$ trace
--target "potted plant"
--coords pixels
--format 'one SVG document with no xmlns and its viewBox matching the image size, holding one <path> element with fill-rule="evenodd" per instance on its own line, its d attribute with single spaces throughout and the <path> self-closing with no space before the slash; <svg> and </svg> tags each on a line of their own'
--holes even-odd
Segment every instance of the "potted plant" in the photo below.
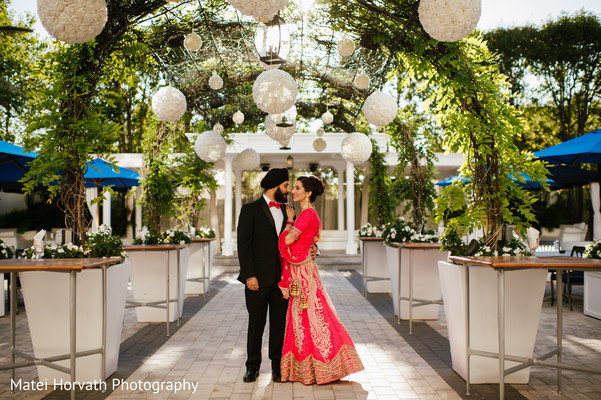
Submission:
<svg viewBox="0 0 601 400">
<path fill-rule="evenodd" d="M 106 267 L 85 269 L 77 273 L 77 289 L 76 342 L 78 351 L 101 348 L 103 335 L 106 339 L 105 345 L 106 357 L 104 378 L 115 372 L 117 367 L 130 266 L 126 258 L 123 262 Z M 45 271 L 29 271 L 19 273 L 34 352 L 40 358 L 69 353 L 69 315 L 68 311 L 69 297 L 69 274 L 65 274 Z M 64 245 L 46 244 L 44 250 L 44 258 L 80 258 L 89 257 L 94 254 L 99 257 L 123 257 L 123 247 L 120 237 L 112 235 L 110 227 L 102 225 L 97 232 L 88 234 L 89 239 L 85 246 L 78 246 L 70 243 Z M 100 353 L 77 358 L 77 374 L 76 378 L 78 382 L 97 382 L 103 378 L 102 359 Z M 38 364 L 39 381 L 66 380 L 70 379 L 70 375 Z M 103 332 L 103 275 L 106 271 L 107 306 L 106 311 L 106 330 Z M 24 257 L 36 259 L 37 255 L 33 247 L 25 251 Z M 69 359 L 58 362 L 68 368 Z"/>
<path fill-rule="evenodd" d="M 601 272 L 587 272 L 584 273 L 584 314 L 600 319 L 601 319 L 601 303 L 598 294 L 601 289 Z M 588 245 L 585 250 L 584 257 L 589 258 L 601 259 L 601 240 L 596 240 L 589 244 Z"/>
</svg>

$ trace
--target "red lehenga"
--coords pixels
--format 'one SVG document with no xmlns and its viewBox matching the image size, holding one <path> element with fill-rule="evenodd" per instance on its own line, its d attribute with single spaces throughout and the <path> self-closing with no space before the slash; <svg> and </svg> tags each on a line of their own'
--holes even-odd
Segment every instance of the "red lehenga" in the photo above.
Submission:
<svg viewBox="0 0 601 400">
<path fill-rule="evenodd" d="M 279 247 L 282 260 L 282 279 L 279 286 L 290 293 L 281 363 L 281 373 L 282 381 L 297 381 L 306 384 L 323 384 L 338 380 L 350 374 L 361 371 L 364 367 L 348 333 L 338 316 L 322 283 L 316 263 L 309 254 L 310 246 L 319 239 L 320 229 L 320 220 L 314 208 L 307 208 L 300 213 L 293 227 L 287 229 L 282 232 L 279 239 Z M 285 245 L 285 237 L 289 232 L 296 240 L 290 245 Z"/>
</svg>

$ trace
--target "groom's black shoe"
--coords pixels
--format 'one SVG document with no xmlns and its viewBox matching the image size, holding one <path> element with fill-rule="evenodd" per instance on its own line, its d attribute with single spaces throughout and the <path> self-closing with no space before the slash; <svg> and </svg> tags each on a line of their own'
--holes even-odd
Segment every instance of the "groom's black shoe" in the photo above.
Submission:
<svg viewBox="0 0 601 400">
<path fill-rule="evenodd" d="M 248 368 L 243 378 L 243 381 L 246 382 L 252 382 L 256 381 L 256 380 L 259 375 L 259 371 L 252 369 Z"/>
<path fill-rule="evenodd" d="M 273 370 L 272 373 L 272 381 L 275 382 L 282 382 L 281 375 L 280 371 L 278 370 Z"/>
</svg>

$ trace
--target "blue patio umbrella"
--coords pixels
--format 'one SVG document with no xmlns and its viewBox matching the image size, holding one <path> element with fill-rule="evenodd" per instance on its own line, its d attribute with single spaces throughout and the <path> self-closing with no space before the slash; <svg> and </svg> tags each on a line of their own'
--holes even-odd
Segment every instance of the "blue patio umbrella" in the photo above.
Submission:
<svg viewBox="0 0 601 400">
<path fill-rule="evenodd" d="M 19 190 L 23 186 L 17 182 L 23 177 L 29 169 L 27 164 L 37 156 L 37 153 L 33 152 L 28 152 L 19 146 L 0 140 L 0 188 L 7 190 Z"/>
<path fill-rule="evenodd" d="M 551 163 L 560 164 L 591 163 L 601 163 L 601 129 L 597 129 L 589 133 L 564 142 L 536 152 L 535 151 L 534 156 Z"/>
<path fill-rule="evenodd" d="M 98 158 L 88 162 L 88 169 L 84 176 L 86 187 L 96 187 L 98 188 L 110 186 L 114 188 L 127 188 L 135 186 L 139 186 L 139 181 L 140 177 L 138 173 L 132 170 L 125 168 L 118 168 L 112 164 L 101 159 Z"/>
<path fill-rule="evenodd" d="M 523 182 L 516 178 L 513 180 L 525 189 L 531 190 L 535 190 L 542 189 L 542 186 L 539 182 L 531 180 L 526 174 L 523 173 L 519 176 L 524 178 Z M 460 180 L 461 182 L 465 182 L 466 178 L 461 175 L 456 175 L 435 183 L 436 185 L 444 187 L 449 186 L 456 181 Z M 547 177 L 546 182 L 551 188 L 559 186 L 553 179 Z"/>
</svg>

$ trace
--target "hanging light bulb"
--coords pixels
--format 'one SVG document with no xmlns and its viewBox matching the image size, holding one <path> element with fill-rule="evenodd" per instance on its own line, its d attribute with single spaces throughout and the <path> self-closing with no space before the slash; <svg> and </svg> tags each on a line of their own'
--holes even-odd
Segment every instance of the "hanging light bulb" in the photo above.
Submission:
<svg viewBox="0 0 601 400">
<path fill-rule="evenodd" d="M 290 50 L 290 36 L 284 20 L 277 14 L 272 20 L 264 24 L 258 24 L 255 35 L 255 46 L 259 56 L 260 62 L 269 66 L 276 65 L 280 65 L 286 62 L 286 58 Z"/>
</svg>

